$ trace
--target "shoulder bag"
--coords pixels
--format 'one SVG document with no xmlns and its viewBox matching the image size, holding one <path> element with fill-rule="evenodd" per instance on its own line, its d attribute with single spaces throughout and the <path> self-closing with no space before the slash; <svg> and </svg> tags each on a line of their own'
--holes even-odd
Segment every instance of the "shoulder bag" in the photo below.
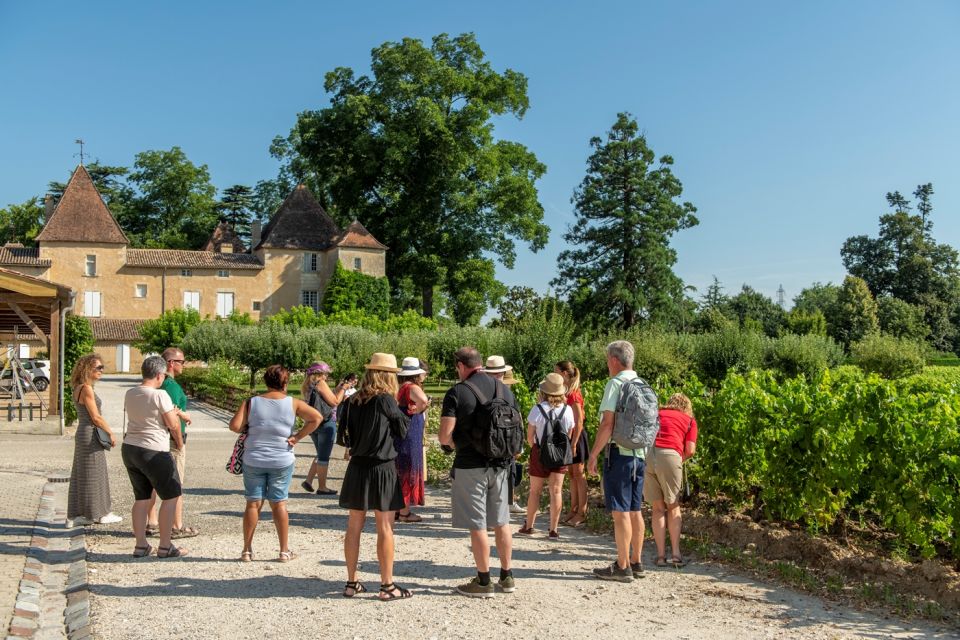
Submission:
<svg viewBox="0 0 960 640">
<path fill-rule="evenodd" d="M 227 472 L 237 476 L 243 474 L 243 456 L 249 425 L 251 402 L 249 397 L 245 402 L 246 408 L 246 421 L 235 443 L 231 454 L 225 467 Z"/>
</svg>

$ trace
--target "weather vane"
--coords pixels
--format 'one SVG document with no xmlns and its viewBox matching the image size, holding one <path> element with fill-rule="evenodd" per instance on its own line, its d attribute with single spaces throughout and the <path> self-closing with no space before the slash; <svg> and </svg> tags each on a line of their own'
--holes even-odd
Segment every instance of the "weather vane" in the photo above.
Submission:
<svg viewBox="0 0 960 640">
<path fill-rule="evenodd" d="M 78 137 L 74 142 L 80 146 L 80 151 L 79 153 L 80 159 L 81 166 L 84 162 L 84 141 Z"/>
</svg>

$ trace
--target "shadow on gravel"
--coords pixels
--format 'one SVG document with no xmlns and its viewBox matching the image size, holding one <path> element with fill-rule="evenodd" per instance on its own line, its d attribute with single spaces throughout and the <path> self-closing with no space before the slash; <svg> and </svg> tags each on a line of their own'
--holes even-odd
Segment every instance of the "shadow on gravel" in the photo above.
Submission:
<svg viewBox="0 0 960 640">
<path fill-rule="evenodd" d="M 242 489 L 228 489 L 206 488 L 184 488 L 183 493 L 187 495 L 208 496 L 242 495 Z"/>
<path fill-rule="evenodd" d="M 343 582 L 309 578 L 278 576 L 262 576 L 239 579 L 200 579 L 193 577 L 160 577 L 150 584 L 126 587 L 111 585 L 91 585 L 90 590 L 93 595 L 137 598 L 148 597 L 199 597 L 244 599 L 321 597 L 342 597 Z"/>
</svg>

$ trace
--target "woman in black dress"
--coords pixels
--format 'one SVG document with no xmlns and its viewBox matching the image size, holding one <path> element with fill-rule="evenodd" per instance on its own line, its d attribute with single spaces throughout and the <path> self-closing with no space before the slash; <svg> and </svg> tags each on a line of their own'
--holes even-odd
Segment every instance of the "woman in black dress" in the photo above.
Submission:
<svg viewBox="0 0 960 640">
<path fill-rule="evenodd" d="M 391 354 L 375 353 L 368 364 L 358 392 L 340 406 L 337 443 L 349 449 L 350 461 L 344 476 L 339 502 L 340 506 L 350 510 L 344 544 L 348 578 L 343 595 L 350 598 L 367 590 L 357 579 L 360 537 L 368 510 L 374 510 L 377 530 L 377 553 L 381 577 L 379 600 L 387 601 L 412 597 L 412 592 L 393 583 L 394 542 L 392 529 L 396 511 L 405 507 L 395 463 L 396 451 L 393 440 L 404 438 L 410 420 L 397 404 L 396 395 L 398 390 L 396 357 Z"/>
</svg>

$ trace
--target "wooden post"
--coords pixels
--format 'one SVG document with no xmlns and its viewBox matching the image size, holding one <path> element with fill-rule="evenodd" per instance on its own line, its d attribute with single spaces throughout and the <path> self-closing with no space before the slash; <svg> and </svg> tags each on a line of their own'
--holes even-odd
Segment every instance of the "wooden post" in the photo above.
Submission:
<svg viewBox="0 0 960 640">
<path fill-rule="evenodd" d="M 57 297 L 52 302 L 50 308 L 50 334 L 48 351 L 50 364 L 50 368 L 48 415 L 60 415 L 61 409 L 59 405 L 59 387 L 62 373 L 60 369 L 60 309 L 61 303 Z"/>
</svg>

